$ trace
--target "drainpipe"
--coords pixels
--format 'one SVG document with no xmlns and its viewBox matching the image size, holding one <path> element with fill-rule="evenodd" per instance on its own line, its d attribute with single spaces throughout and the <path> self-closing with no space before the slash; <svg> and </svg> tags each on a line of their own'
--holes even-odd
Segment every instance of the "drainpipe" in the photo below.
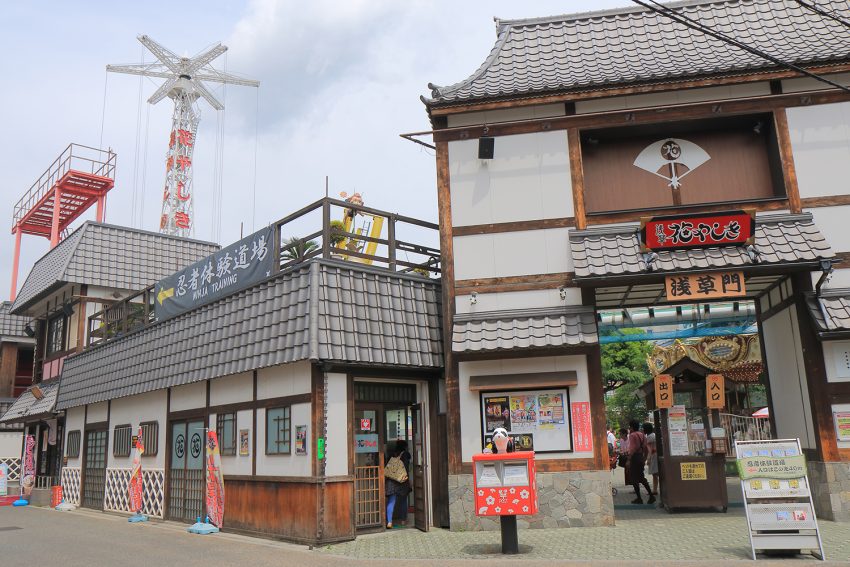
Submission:
<svg viewBox="0 0 850 567">
<path fill-rule="evenodd" d="M 816 297 L 821 298 L 821 288 L 827 281 L 832 274 L 834 270 L 833 265 L 831 260 L 820 260 L 820 266 L 822 273 L 816 285 L 815 289 L 816 293 Z"/>
</svg>

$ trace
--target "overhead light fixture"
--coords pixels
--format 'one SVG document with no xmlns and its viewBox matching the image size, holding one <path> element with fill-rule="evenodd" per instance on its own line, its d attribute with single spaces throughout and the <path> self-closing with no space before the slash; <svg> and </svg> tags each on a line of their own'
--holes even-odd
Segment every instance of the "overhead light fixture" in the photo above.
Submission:
<svg viewBox="0 0 850 567">
<path fill-rule="evenodd" d="M 470 295 L 470 304 L 474 305 L 477 304 L 478 300 L 478 296 L 477 292 L 472 292 Z"/>
<path fill-rule="evenodd" d="M 62 311 L 65 315 L 69 317 L 73 315 L 74 311 L 72 305 L 69 303 L 65 303 L 62 308 Z"/>
<path fill-rule="evenodd" d="M 24 328 L 24 332 L 27 336 L 31 338 L 35 336 L 35 331 L 32 327 L 30 323 L 27 323 Z"/>
<path fill-rule="evenodd" d="M 44 398 L 44 396 L 43 392 L 39 386 L 37 385 L 36 385 L 31 387 L 30 391 L 34 397 L 38 400 L 40 400 Z"/>
<path fill-rule="evenodd" d="M 645 271 L 650 272 L 654 271 L 654 265 L 653 267 L 654 262 L 658 260 L 658 255 L 655 251 L 645 253 L 643 257 L 645 264 Z"/>
<path fill-rule="evenodd" d="M 762 132 L 763 126 L 763 122 L 759 121 L 760 122 L 757 122 L 753 128 L 753 132 L 756 134 L 761 134 Z"/>
<path fill-rule="evenodd" d="M 567 291 L 565 286 L 563 286 L 559 288 L 559 293 L 561 301 L 562 300 L 566 300 L 567 296 Z"/>
<path fill-rule="evenodd" d="M 478 158 L 481 160 L 492 160 L 494 157 L 494 145 L 495 139 L 492 137 L 479 137 Z"/>
</svg>

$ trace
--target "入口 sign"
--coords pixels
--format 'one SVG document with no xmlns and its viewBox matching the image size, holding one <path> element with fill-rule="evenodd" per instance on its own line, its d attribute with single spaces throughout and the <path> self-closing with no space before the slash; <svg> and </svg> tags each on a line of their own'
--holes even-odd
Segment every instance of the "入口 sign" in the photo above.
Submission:
<svg viewBox="0 0 850 567">
<path fill-rule="evenodd" d="M 699 274 L 673 275 L 665 277 L 665 287 L 667 300 L 672 302 L 685 301 L 695 301 L 714 298 L 735 297 L 746 296 L 745 278 L 742 271 L 730 272 Z"/>
<path fill-rule="evenodd" d="M 725 405 L 725 384 L 724 377 L 719 374 L 711 374 L 706 377 L 706 395 L 707 407 L 710 409 L 722 409 Z"/>
<path fill-rule="evenodd" d="M 699 480 L 707 480 L 706 464 L 703 462 L 684 462 L 680 464 L 680 471 L 682 481 Z"/>
</svg>

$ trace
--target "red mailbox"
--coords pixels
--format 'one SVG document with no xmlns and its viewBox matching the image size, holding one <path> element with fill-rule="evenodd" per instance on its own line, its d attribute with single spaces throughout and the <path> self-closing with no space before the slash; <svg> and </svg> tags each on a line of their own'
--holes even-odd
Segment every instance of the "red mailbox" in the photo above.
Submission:
<svg viewBox="0 0 850 567">
<path fill-rule="evenodd" d="M 538 512 L 534 454 L 533 450 L 521 452 L 473 455 L 473 473 L 476 516 L 501 516 L 532 515 Z"/>
</svg>

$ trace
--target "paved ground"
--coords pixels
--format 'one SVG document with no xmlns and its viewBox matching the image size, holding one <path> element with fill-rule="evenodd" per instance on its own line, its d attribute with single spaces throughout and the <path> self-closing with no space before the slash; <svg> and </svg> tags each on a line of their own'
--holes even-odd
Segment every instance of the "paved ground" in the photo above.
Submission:
<svg viewBox="0 0 850 567">
<path fill-rule="evenodd" d="M 391 567 L 483 565 L 520 565 L 524 567 L 550 567 L 562 565 L 646 566 L 679 565 L 707 566 L 738 560 L 742 565 L 750 563 L 743 513 L 669 516 L 665 512 L 630 510 L 621 511 L 617 527 L 549 530 L 525 530 L 520 532 L 521 556 L 505 559 L 498 554 L 498 533 L 454 533 L 437 529 L 426 534 L 410 529 L 359 537 L 356 541 L 315 550 L 295 545 L 228 534 L 201 536 L 187 534 L 184 525 L 170 522 L 127 523 L 125 517 L 87 511 L 59 513 L 49 509 L 0 507 L 0 565 L 12 567 L 52 566 L 61 567 L 117 566 L 121 567 L 239 565 L 264 566 L 300 566 Z M 829 562 L 821 564 L 810 558 L 759 561 L 758 565 L 850 565 L 850 524 L 823 522 L 824 541 Z M 637 556 L 643 561 L 629 561 Z"/>
</svg>

